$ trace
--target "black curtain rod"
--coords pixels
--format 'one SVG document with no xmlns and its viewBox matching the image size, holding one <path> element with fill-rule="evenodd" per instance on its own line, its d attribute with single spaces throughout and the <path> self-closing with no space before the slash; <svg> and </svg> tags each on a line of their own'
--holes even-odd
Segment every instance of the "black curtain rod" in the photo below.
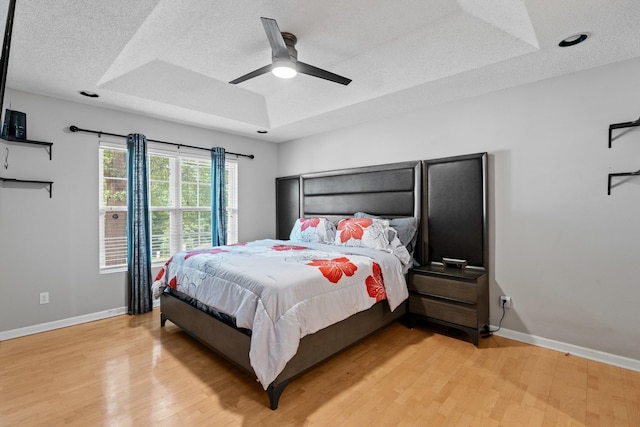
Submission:
<svg viewBox="0 0 640 427">
<path fill-rule="evenodd" d="M 127 135 L 116 134 L 107 132 L 91 130 L 79 128 L 73 125 L 68 128 L 72 132 L 85 132 L 89 133 L 98 134 L 99 136 L 104 135 L 127 138 Z M 176 143 L 151 139 L 147 139 L 147 141 L 171 145 L 178 147 L 178 148 L 183 147 L 195 149 L 211 151 L 211 148 L 206 148 Z M 227 154 L 250 158 L 250 159 L 254 159 L 256 157 L 252 154 L 248 155 L 226 151 Z"/>
</svg>

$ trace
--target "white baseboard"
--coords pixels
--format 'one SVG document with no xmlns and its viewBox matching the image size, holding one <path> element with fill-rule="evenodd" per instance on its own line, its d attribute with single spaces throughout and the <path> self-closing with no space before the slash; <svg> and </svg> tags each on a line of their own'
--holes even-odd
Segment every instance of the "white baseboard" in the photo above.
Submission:
<svg viewBox="0 0 640 427">
<path fill-rule="evenodd" d="M 120 307 L 103 311 L 74 317 L 25 327 L 2 332 L 0 332 L 0 341 L 2 341 L 25 336 L 80 324 L 122 315 L 127 313 L 127 307 Z M 159 306 L 159 299 L 153 301 L 153 307 Z"/>
<path fill-rule="evenodd" d="M 121 307 L 98 312 L 59 320 L 20 328 L 2 332 L 0 332 L 0 341 L 16 338 L 29 335 L 53 330 L 66 327 L 94 321 L 125 314 L 127 311 L 126 307 Z"/>
<path fill-rule="evenodd" d="M 519 332 L 502 328 L 496 335 L 506 338 L 565 353 L 569 353 L 587 359 L 631 370 L 640 372 L 640 360 L 637 360 L 587 348 L 561 342 L 529 334 Z M 494 325 L 492 329 L 496 328 Z"/>
</svg>

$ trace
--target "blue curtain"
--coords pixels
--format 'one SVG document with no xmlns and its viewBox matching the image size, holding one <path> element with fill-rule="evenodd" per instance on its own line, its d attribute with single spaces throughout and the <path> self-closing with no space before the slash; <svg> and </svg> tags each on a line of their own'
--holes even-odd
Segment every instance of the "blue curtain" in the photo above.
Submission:
<svg viewBox="0 0 640 427">
<path fill-rule="evenodd" d="M 226 188 L 225 153 L 225 149 L 221 147 L 216 147 L 211 150 L 211 173 L 212 211 L 211 216 L 212 228 L 212 246 L 221 246 L 226 244 L 227 229 L 226 196 L 225 192 Z"/>
<path fill-rule="evenodd" d="M 148 312 L 152 310 L 151 280 L 151 253 L 149 207 L 148 175 L 147 171 L 148 165 L 146 136 L 139 134 L 130 134 L 127 138 L 127 248 L 128 274 L 128 314 L 139 314 Z"/>
</svg>

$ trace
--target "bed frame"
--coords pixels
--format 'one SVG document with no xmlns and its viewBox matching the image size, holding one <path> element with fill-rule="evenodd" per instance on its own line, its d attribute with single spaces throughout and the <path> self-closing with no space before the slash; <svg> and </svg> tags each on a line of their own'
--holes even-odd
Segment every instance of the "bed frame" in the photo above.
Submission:
<svg viewBox="0 0 640 427">
<path fill-rule="evenodd" d="M 297 181 L 299 199 L 291 201 L 293 206 L 299 207 L 299 217 L 323 216 L 334 219 L 350 216 L 359 211 L 388 217 L 411 216 L 420 217 L 421 194 L 421 162 L 409 162 L 302 175 L 295 177 L 286 177 Z M 285 368 L 267 388 L 271 409 L 277 409 L 280 397 L 289 381 L 404 315 L 407 311 L 407 304 L 402 304 L 391 313 L 387 301 L 381 301 L 371 308 L 301 339 L 297 353 L 287 364 Z M 168 293 L 161 295 L 161 327 L 168 319 L 186 332 L 248 373 L 254 375 L 249 359 L 250 336 L 219 319 Z"/>
</svg>

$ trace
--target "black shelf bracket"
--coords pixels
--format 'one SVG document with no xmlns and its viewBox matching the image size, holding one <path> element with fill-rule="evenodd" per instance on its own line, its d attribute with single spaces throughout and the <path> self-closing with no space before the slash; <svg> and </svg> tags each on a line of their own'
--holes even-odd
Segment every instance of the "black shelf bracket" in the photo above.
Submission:
<svg viewBox="0 0 640 427">
<path fill-rule="evenodd" d="M 48 186 L 47 190 L 49 194 L 49 197 L 52 198 L 52 191 L 53 183 L 52 181 L 30 180 L 25 180 L 12 178 L 8 178 L 0 177 L 0 181 L 9 182 L 19 183 L 36 184 L 46 185 Z"/>
<path fill-rule="evenodd" d="M 612 136 L 612 131 L 615 129 L 620 129 L 627 128 L 636 127 L 640 126 L 640 117 L 638 120 L 630 122 L 618 123 L 609 125 L 609 129 L 608 148 L 611 148 L 613 139 Z"/>
<path fill-rule="evenodd" d="M 11 143 L 22 144 L 35 145 L 44 146 L 47 151 L 49 155 L 49 160 L 52 160 L 52 155 L 53 143 L 49 142 L 32 140 L 22 139 L 18 139 L 14 137 L 10 137 L 2 136 L 0 139 Z"/>
<path fill-rule="evenodd" d="M 640 118 L 635 121 L 630 122 L 618 123 L 609 125 L 609 129 L 608 148 L 611 149 L 613 139 L 612 134 L 613 129 L 619 129 L 635 127 L 640 127 Z M 625 177 L 640 176 L 640 170 L 634 172 L 630 172 L 612 173 L 608 174 L 608 186 L 607 194 L 611 195 L 612 182 L 612 178 L 619 177 Z"/>
<path fill-rule="evenodd" d="M 607 195 L 611 195 L 612 182 L 612 178 L 617 177 L 625 177 L 636 176 L 640 176 L 640 170 L 639 170 L 635 172 L 632 172 L 612 173 L 608 174 L 608 190 Z"/>
</svg>

